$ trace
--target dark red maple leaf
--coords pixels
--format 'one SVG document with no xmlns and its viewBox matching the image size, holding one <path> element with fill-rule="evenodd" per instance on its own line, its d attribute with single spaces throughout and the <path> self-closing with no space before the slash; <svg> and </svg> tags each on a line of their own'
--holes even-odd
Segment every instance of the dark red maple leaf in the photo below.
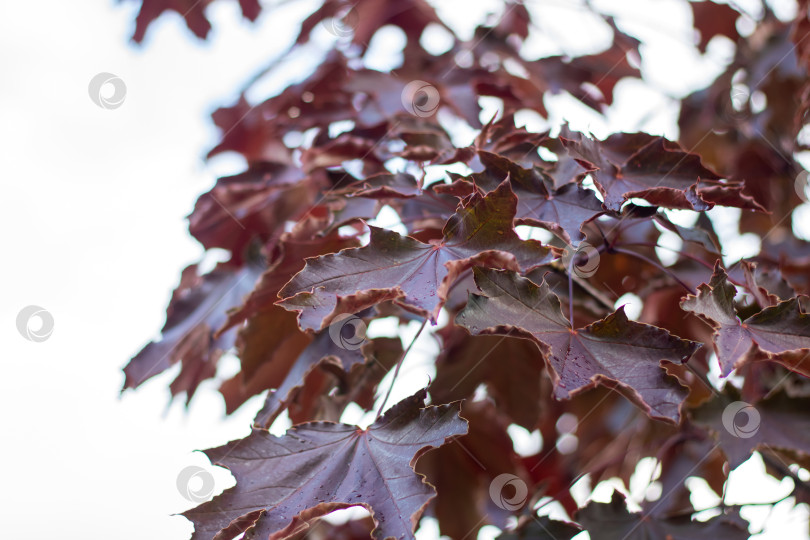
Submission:
<svg viewBox="0 0 810 540">
<path fill-rule="evenodd" d="M 314 28 L 319 24 L 324 24 L 327 19 L 334 19 L 331 28 L 332 33 L 342 37 L 351 37 L 351 42 L 365 49 L 369 45 L 374 34 L 380 27 L 390 24 L 401 28 L 409 40 L 418 40 L 425 28 L 432 23 L 437 24 L 450 31 L 437 16 L 432 6 L 423 0 L 402 0 L 396 3 L 387 2 L 383 0 L 326 0 L 323 5 L 303 22 L 300 34 L 297 39 L 298 43 L 306 42 Z"/>
<path fill-rule="evenodd" d="M 227 310 L 240 305 L 245 295 L 249 293 L 263 270 L 261 266 L 250 264 L 239 267 L 221 263 L 216 269 L 200 277 L 196 264 L 184 269 L 180 284 L 174 292 L 167 311 L 167 320 L 161 332 L 160 340 L 151 342 L 134 357 L 124 369 L 126 377 L 123 389 L 136 388 L 148 379 L 168 369 L 172 364 L 182 361 L 182 370 L 172 385 L 172 394 L 186 392 L 189 401 L 201 381 L 214 375 L 218 357 L 233 346 L 236 333 L 232 331 L 219 335 L 214 334 L 225 323 Z"/>
<path fill-rule="evenodd" d="M 683 309 L 694 313 L 708 322 L 715 330 L 713 345 L 719 361 L 722 375 L 726 376 L 734 369 L 751 362 L 768 360 L 777 362 L 797 372 L 810 376 L 810 316 L 803 312 L 797 298 L 786 300 L 765 309 L 743 320 L 737 315 L 734 300 L 736 289 L 728 280 L 728 276 L 718 262 L 715 267 L 711 282 L 700 285 L 697 296 L 689 295 L 680 303 Z"/>
<path fill-rule="evenodd" d="M 260 162 L 253 165 L 246 171 L 235 176 L 220 178 L 211 190 L 201 195 L 188 219 L 190 233 L 207 248 L 222 248 L 231 251 L 238 260 L 251 240 L 258 239 L 265 242 L 274 237 L 279 237 L 283 231 L 283 224 L 288 220 L 296 220 L 302 217 L 315 201 L 320 188 L 328 184 L 324 177 L 304 175 L 299 169 L 282 164 L 270 162 Z"/>
<path fill-rule="evenodd" d="M 184 513 L 194 524 L 193 540 L 230 540 L 244 532 L 247 538 L 284 538 L 307 527 L 309 521 L 338 509 L 359 506 L 368 508 L 375 522 L 374 539 L 411 537 L 420 513 L 436 492 L 412 469 L 418 458 L 431 448 L 441 447 L 449 438 L 467 433 L 467 423 L 458 416 L 459 405 L 422 407 L 427 392 L 421 391 L 399 403 L 366 429 L 351 425 L 322 422 L 299 424 L 277 438 L 265 430 L 255 430 L 246 438 L 205 452 L 212 462 L 229 469 L 238 483 L 212 500 Z"/>
<path fill-rule="evenodd" d="M 584 236 L 579 229 L 583 224 L 597 217 L 605 211 L 592 190 L 585 189 L 576 183 L 567 183 L 555 190 L 553 180 L 541 169 L 526 169 L 501 156 L 479 150 L 479 158 L 486 169 L 482 172 L 473 174 L 472 177 L 476 184 L 488 191 L 494 189 L 504 180 L 508 178 L 512 188 L 518 198 L 517 212 L 515 218 L 515 224 L 538 226 L 546 228 L 561 237 L 566 243 L 579 242 Z"/>
<path fill-rule="evenodd" d="M 180 14 L 185 20 L 188 27 L 198 38 L 205 39 L 211 29 L 211 25 L 205 15 L 205 9 L 213 0 L 141 0 L 141 6 L 136 19 L 136 28 L 132 39 L 137 43 L 141 43 L 144 38 L 149 25 L 166 11 L 174 11 Z M 253 22 L 258 16 L 261 10 L 260 0 L 239 0 L 243 16 Z"/>
<path fill-rule="evenodd" d="M 540 345 L 554 374 L 555 396 L 565 399 L 575 393 L 599 384 L 614 384 L 626 390 L 633 401 L 653 417 L 675 422 L 679 422 L 681 405 L 686 395 L 684 388 L 667 376 L 662 366 L 664 362 L 679 364 L 686 362 L 700 345 L 679 338 L 660 328 L 628 320 L 622 309 L 586 327 L 574 330 L 562 312 L 559 300 L 549 289 L 545 281 L 538 285 L 512 272 L 474 268 L 476 283 L 486 296 L 471 294 L 466 308 L 458 314 L 456 321 L 474 334 L 504 334 L 533 339 Z"/>
<path fill-rule="evenodd" d="M 703 165 L 698 155 L 683 151 L 677 143 L 644 133 L 621 133 L 613 134 L 603 141 L 598 141 L 564 127 L 561 136 L 563 143 L 574 156 L 596 168 L 594 183 L 604 197 L 605 206 L 609 209 L 618 211 L 626 200 L 633 197 L 645 199 L 654 205 L 677 209 L 708 210 L 715 204 L 764 211 L 762 207 L 749 196 L 743 193 L 743 184 L 718 181 L 721 177 Z"/>
<path fill-rule="evenodd" d="M 446 298 L 450 286 L 461 273 L 475 264 L 527 270 L 551 261 L 551 251 L 536 241 L 519 239 L 512 226 L 517 200 L 506 182 L 486 196 L 475 194 L 458 209 L 445 226 L 442 241 L 428 244 L 376 227 L 371 227 L 371 240 L 367 246 L 308 260 L 306 267 L 289 282 L 279 293 L 284 300 L 278 303 L 287 309 L 300 312 L 299 323 L 303 329 L 322 329 L 341 313 L 355 312 L 385 300 L 392 300 L 414 312 L 435 320 Z"/>
</svg>

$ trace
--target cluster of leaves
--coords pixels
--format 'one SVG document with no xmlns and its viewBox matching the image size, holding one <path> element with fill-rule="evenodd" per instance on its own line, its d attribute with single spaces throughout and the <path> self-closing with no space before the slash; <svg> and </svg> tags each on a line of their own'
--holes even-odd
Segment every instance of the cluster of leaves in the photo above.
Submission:
<svg viewBox="0 0 810 540">
<path fill-rule="evenodd" d="M 525 5 L 505 1 L 501 14 L 466 41 L 453 34 L 425 0 L 328 0 L 305 20 L 289 55 L 296 55 L 318 31 L 331 30 L 338 38 L 311 75 L 261 103 L 244 98 L 212 115 L 223 136 L 210 155 L 236 151 L 249 164 L 243 173 L 222 179 L 199 199 L 190 218 L 190 233 L 207 249 L 225 249 L 232 257 L 206 274 L 189 266 L 172 298 L 161 339 L 146 346 L 126 367 L 126 389 L 180 364 L 171 392 L 190 400 L 202 381 L 216 377 L 220 355 L 235 349 L 242 371 L 219 385 L 229 413 L 269 390 L 250 437 L 206 452 L 212 462 L 232 470 L 237 486 L 185 514 L 195 524 L 194 540 L 292 537 L 411 538 L 422 514 L 437 517 L 442 535 L 471 538 L 484 523 L 504 528 L 515 515 L 518 524 L 502 538 L 571 538 L 584 528 L 594 538 L 747 538 L 747 523 L 727 504 L 709 521 L 696 521 L 685 480 L 696 475 L 721 495 L 729 472 L 758 450 L 774 477 L 794 479 L 796 500 L 810 503 L 810 491 L 789 465 L 809 468 L 810 318 L 805 312 L 810 285 L 810 244 L 796 237 L 791 227 L 791 213 L 803 201 L 795 158 L 810 106 L 810 21 L 804 0 L 794 21 L 780 21 L 767 7 L 746 36 L 737 31 L 738 10 L 710 2 L 691 2 L 701 52 L 719 34 L 735 43 L 735 58 L 710 86 L 682 99 L 679 142 L 644 133 L 616 133 L 602 140 L 563 126 L 541 134 L 516 125 L 515 115 L 527 109 L 547 118 L 546 95 L 565 91 L 600 114 L 611 105 L 615 84 L 624 77 L 639 77 L 639 41 L 624 32 L 611 16 L 601 16 L 614 35 L 611 47 L 593 56 L 526 58 L 521 49 L 534 25 Z M 366 429 L 338 422 L 350 402 L 370 412 L 387 389 L 377 387 L 388 370 L 397 369 L 410 348 L 397 337 L 368 338 L 357 332 L 383 317 L 433 327 L 440 349 L 429 388 L 393 406 Z M 569 488 L 586 473 L 593 483 L 616 476 L 626 483 L 645 456 L 660 463 L 661 499 L 643 502 L 641 513 L 629 512 L 622 495 L 578 509 Z M 739 232 L 755 234 L 762 245 L 757 256 L 741 259 L 725 248 L 706 213 L 716 205 L 739 209 Z M 141 41 L 149 23 L 166 9 L 180 11 L 195 34 L 204 38 L 210 27 L 199 0 L 143 0 L 134 40 Z M 383 26 L 396 26 L 405 37 L 401 66 L 385 72 L 363 67 L 370 41 Z M 762 422 L 754 436 L 736 437 L 723 418 L 729 404 L 741 400 L 756 406 Z M 512 423 L 540 433 L 544 445 L 536 455 L 520 456 L 506 430 Z M 491 491 L 504 473 L 528 489 L 521 504 L 506 504 Z M 446 53 L 432 54 L 420 39 L 430 27 L 441 27 L 454 37 Z M 318 518 L 348 506 L 364 506 L 372 517 L 337 526 Z M 536 511 L 539 501 L 558 501 L 576 523 L 553 522 Z M 635 321 L 615 302 L 626 293 L 635 294 L 643 308 Z M 481 121 L 481 97 L 500 99 L 498 117 Z M 395 212 L 401 223 L 388 229 L 370 225 L 383 209 Z M 285 411 L 295 425 L 280 438 L 267 428 Z M 680 237 L 682 248 L 662 258 L 661 237 Z M 542 242 L 517 234 L 519 225 L 547 231 Z M 694 227 L 672 221 L 675 209 L 694 213 Z M 245 16 L 254 20 L 261 10 L 257 1 L 240 1 Z M 737 375 L 721 389 L 708 376 L 715 362 L 721 378 Z M 576 427 L 562 433 L 561 418 L 575 418 Z M 475 132 L 474 138 L 460 142 L 460 126 Z M 574 435 L 574 451 L 557 443 Z"/>
</svg>

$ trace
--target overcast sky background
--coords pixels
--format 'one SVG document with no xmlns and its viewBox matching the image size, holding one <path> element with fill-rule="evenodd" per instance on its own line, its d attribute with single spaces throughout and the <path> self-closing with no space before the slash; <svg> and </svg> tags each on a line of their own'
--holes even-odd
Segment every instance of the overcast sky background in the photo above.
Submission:
<svg viewBox="0 0 810 540">
<path fill-rule="evenodd" d="M 0 3 L 0 162 L 0 225 L 6 244 L 0 307 L 0 338 L 6 349 L 0 364 L 0 504 L 4 538 L 59 538 L 186 539 L 193 528 L 184 518 L 170 516 L 193 506 L 176 489 L 177 474 L 188 465 L 208 466 L 206 457 L 192 450 L 216 446 L 245 435 L 262 399 L 256 398 L 227 419 L 214 382 L 205 383 L 187 412 L 179 401 L 169 404 L 167 386 L 174 372 L 155 378 L 137 391 L 118 396 L 123 381 L 122 366 L 163 326 L 166 303 L 183 267 L 200 259 L 203 250 L 188 236 L 185 216 L 218 176 L 239 172 L 245 164 L 231 155 L 206 163 L 202 158 L 218 137 L 208 115 L 217 106 L 231 103 L 245 82 L 291 43 L 300 20 L 318 5 L 315 0 L 296 0 L 250 24 L 242 20 L 235 2 L 216 2 L 206 11 L 214 27 L 206 43 L 194 38 L 178 15 L 164 16 L 150 27 L 143 47 L 130 44 L 136 5 L 94 0 Z M 729 57 L 733 48 L 720 37 L 703 58 L 691 47 L 690 12 L 678 1 L 621 2 L 623 28 L 649 40 L 642 51 L 645 72 L 656 91 L 624 80 L 606 122 L 564 95 L 549 99 L 553 125 L 563 119 L 603 137 L 610 130 L 642 130 L 676 137 L 677 107 L 661 91 L 680 96 L 707 83 Z M 548 38 L 534 39 L 530 47 L 539 52 L 579 54 L 598 51 L 610 36 L 571 0 L 538 1 Z M 729 503 L 777 500 L 790 488 L 762 475 L 762 464 L 755 457 L 733 474 Z M 790 510 L 790 501 L 780 504 L 767 521 L 767 532 L 757 538 L 807 539 L 807 507 Z M 94 105 L 88 94 L 88 83 L 98 72 L 111 72 L 126 82 L 127 94 L 122 107 L 109 111 Z M 467 38 L 475 22 L 501 2 L 441 1 L 438 12 Z M 56 323 L 50 338 L 40 344 L 24 340 L 14 324 L 19 311 L 30 304 L 44 307 Z M 427 383 L 424 354 L 409 357 L 389 405 Z M 257 87 L 253 99 L 279 89 L 281 79 L 274 78 Z M 757 530 L 766 520 L 767 508 L 745 513 Z M 216 469 L 217 492 L 231 485 L 228 473 Z M 529 451 L 536 440 L 515 430 L 522 449 Z M 436 350 L 429 336 L 422 336 L 416 350 Z M 751 250 L 750 243 L 740 237 L 730 249 Z M 322 31 L 315 36 L 325 47 L 332 37 Z M 695 502 L 707 507 L 714 502 L 706 493 Z M 290 66 L 283 69 L 286 78 L 302 76 Z M 606 501 L 611 489 L 604 487 L 595 496 Z M 435 537 L 436 529 L 427 526 L 422 538 Z M 528 115 L 524 119 L 539 127 L 545 124 Z M 416 329 L 410 328 L 402 336 L 408 340 Z"/>
</svg>

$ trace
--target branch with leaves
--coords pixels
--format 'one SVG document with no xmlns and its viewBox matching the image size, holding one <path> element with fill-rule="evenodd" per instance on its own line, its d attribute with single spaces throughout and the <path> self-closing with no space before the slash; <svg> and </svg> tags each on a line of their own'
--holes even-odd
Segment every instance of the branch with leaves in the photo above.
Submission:
<svg viewBox="0 0 810 540">
<path fill-rule="evenodd" d="M 292 58 L 332 35 L 331 46 L 312 73 L 265 100 L 250 101 L 258 76 L 234 103 L 212 114 L 221 136 L 209 156 L 236 152 L 247 162 L 243 173 L 221 179 L 199 198 L 189 219 L 190 233 L 207 249 L 226 249 L 231 258 L 204 274 L 196 264 L 186 269 L 170 302 L 162 335 L 136 355 L 125 369 L 127 390 L 179 365 L 170 392 L 190 401 L 204 380 L 215 379 L 230 414 L 259 394 L 265 399 L 248 437 L 205 452 L 213 464 L 230 469 L 237 485 L 183 514 L 194 523 L 193 540 L 313 538 L 412 538 L 425 517 L 436 518 L 440 532 L 458 540 L 473 538 L 486 523 L 503 529 L 502 538 L 571 538 L 586 529 L 593 540 L 645 538 L 748 538 L 748 526 L 736 506 L 720 505 L 711 520 L 696 520 L 686 479 L 693 475 L 724 496 L 729 473 L 759 451 L 771 476 L 793 479 L 795 501 L 810 502 L 800 469 L 810 469 L 810 243 L 798 236 L 797 207 L 808 208 L 808 177 L 794 156 L 806 149 L 799 134 L 810 118 L 810 24 L 805 0 L 792 21 L 779 20 L 766 5 L 760 14 L 743 14 L 733 5 L 691 1 L 698 52 L 717 36 L 735 43 L 733 59 L 709 86 L 679 99 L 679 140 L 641 132 L 595 137 L 564 124 L 533 130 L 517 120 L 526 109 L 548 120 L 548 95 L 566 93 L 599 115 L 609 112 L 619 80 L 630 78 L 652 87 L 640 70 L 641 41 L 623 30 L 622 21 L 585 5 L 614 37 L 603 51 L 590 55 L 532 57 L 526 45 L 542 28 L 532 5 L 509 0 L 467 40 L 460 38 L 427 1 L 326 0 L 304 19 L 288 54 Z M 618 491 L 608 503 L 575 500 L 571 487 L 586 476 L 593 485 L 617 477 L 625 486 L 643 458 L 655 458 L 662 495 L 632 513 Z M 178 11 L 199 39 L 211 29 L 204 8 L 218 0 L 141 0 L 133 40 L 143 42 L 153 21 L 167 10 Z M 439 353 L 423 354 L 428 387 L 387 408 L 393 389 L 404 384 L 401 367 L 425 335 L 435 338 Z M 400 59 L 388 71 L 363 64 L 372 39 L 389 26 L 405 36 Z M 716 226 L 716 206 L 736 211 L 738 231 L 757 237 L 758 254 L 743 259 L 735 254 L 734 236 Z M 543 445 L 529 456 L 517 452 L 513 424 L 539 435 Z M 410 344 L 378 332 L 384 318 L 397 329 L 412 322 L 422 323 Z M 322 518 L 335 510 L 363 507 L 370 515 L 338 526 Z M 284 7 L 239 0 L 245 18 L 252 20 Z M 240 360 L 240 373 L 222 381 L 216 368 L 227 351 Z M 450 35 L 447 51 L 436 54 L 424 46 L 436 27 Z M 344 421 L 358 408 L 376 419 L 367 428 Z M 551 520 L 545 514 L 553 502 L 562 507 L 571 522 Z M 482 120 L 482 97 L 498 102 L 498 113 Z M 741 15 L 755 25 L 745 36 L 736 29 Z M 281 437 L 270 434 L 287 420 L 293 425 Z M 272 78 L 280 64 L 273 61 L 261 74 Z"/>
</svg>

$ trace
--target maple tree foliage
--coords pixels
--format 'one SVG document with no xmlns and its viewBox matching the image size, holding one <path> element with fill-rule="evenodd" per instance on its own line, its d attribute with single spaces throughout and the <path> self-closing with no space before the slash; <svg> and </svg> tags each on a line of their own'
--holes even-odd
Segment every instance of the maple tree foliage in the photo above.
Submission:
<svg viewBox="0 0 810 540">
<path fill-rule="evenodd" d="M 797 234 L 799 207 L 808 205 L 808 175 L 797 160 L 806 147 L 810 108 L 810 2 L 801 0 L 792 21 L 777 17 L 766 2 L 758 14 L 743 14 L 732 3 L 687 2 L 694 19 L 694 48 L 704 54 L 717 36 L 733 44 L 734 55 L 706 87 L 679 98 L 678 139 L 642 132 L 598 136 L 548 121 L 548 130 L 530 130 L 520 118 L 527 112 L 549 120 L 549 96 L 566 93 L 597 114 L 607 114 L 621 79 L 644 79 L 640 40 L 623 30 L 620 20 L 589 7 L 614 37 L 595 55 L 530 57 L 524 45 L 539 28 L 526 4 L 509 0 L 467 40 L 454 33 L 427 0 L 326 0 L 304 19 L 288 54 L 293 58 L 325 31 L 335 37 L 314 70 L 267 100 L 250 101 L 245 94 L 212 115 L 221 137 L 208 156 L 236 152 L 247 162 L 244 172 L 219 179 L 189 215 L 190 233 L 207 249 L 225 249 L 231 257 L 204 274 L 196 264 L 186 268 L 169 304 L 161 337 L 143 348 L 125 368 L 125 389 L 133 388 L 176 366 L 170 393 L 190 401 L 204 380 L 215 380 L 230 414 L 258 395 L 264 401 L 248 437 L 205 452 L 212 462 L 233 472 L 236 486 L 182 514 L 194 523 L 193 540 L 312 538 L 412 538 L 425 517 L 435 518 L 442 535 L 472 539 L 486 523 L 503 529 L 501 538 L 568 539 L 588 530 L 591 539 L 747 539 L 750 526 L 725 498 L 729 473 L 758 452 L 770 476 L 792 481 L 794 503 L 810 503 L 810 486 L 797 471 L 810 468 L 810 243 Z M 440 351 L 420 368 L 431 378 L 427 388 L 393 405 L 386 401 L 414 341 L 374 333 L 382 319 L 428 332 Z M 571 487 L 587 475 L 592 485 L 616 477 L 626 487 L 643 458 L 655 459 L 661 494 L 632 506 L 618 490 L 609 502 L 577 501 Z M 133 40 L 143 42 L 151 22 L 167 11 L 179 12 L 195 36 L 205 39 L 211 27 L 204 9 L 216 0 L 141 0 Z M 380 29 L 393 27 L 405 38 L 397 66 L 385 72 L 363 62 Z M 721 500 L 711 517 L 698 519 L 687 480 L 700 476 Z M 541 449 L 525 456 L 510 435 L 512 424 L 540 434 Z M 335 525 L 323 516 L 347 507 L 363 507 L 370 516 Z M 249 21 L 282 8 L 253 0 L 238 1 Z M 425 32 L 439 28 L 451 37 L 445 53 L 426 49 Z M 350 406 L 377 416 L 367 428 L 341 422 Z M 236 354 L 242 370 L 224 380 L 217 372 L 223 354 Z M 756 239 L 752 256 L 735 253 L 737 232 Z M 268 431 L 281 416 L 294 424 L 282 436 Z M 555 502 L 569 520 L 550 519 L 544 510 Z M 718 226 L 717 215 L 734 216 L 735 232 Z M 483 97 L 498 104 L 497 114 L 483 117 Z M 640 309 L 631 315 L 621 298 L 628 293 Z M 396 225 L 382 226 L 381 215 L 397 215 Z"/>
</svg>

